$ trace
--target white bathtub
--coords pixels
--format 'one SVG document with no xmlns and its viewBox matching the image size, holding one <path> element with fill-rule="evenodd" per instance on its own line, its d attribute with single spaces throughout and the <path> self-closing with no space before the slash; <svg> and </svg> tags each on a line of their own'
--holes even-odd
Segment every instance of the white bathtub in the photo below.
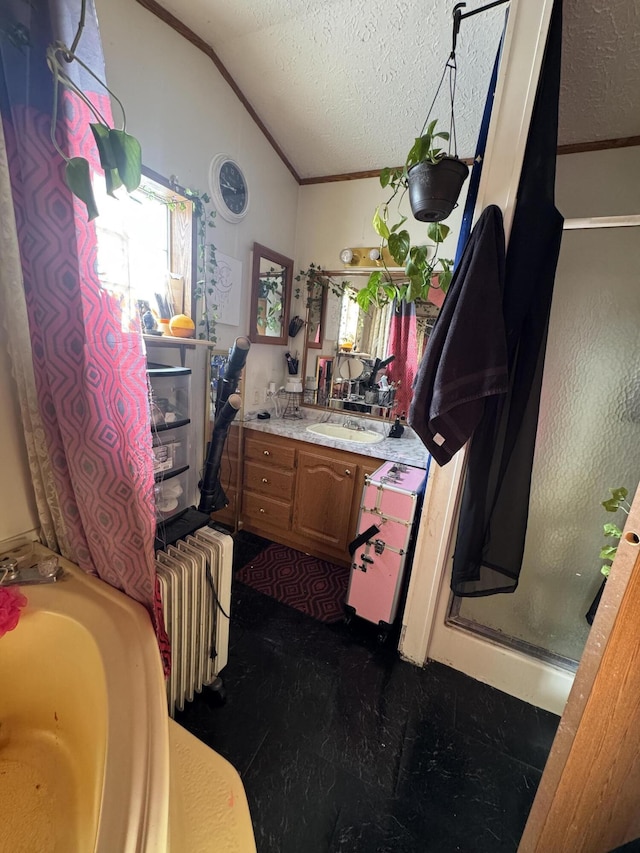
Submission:
<svg viewBox="0 0 640 853">
<path fill-rule="evenodd" d="M 0 640 L 0 851 L 114 852 L 165 851 L 168 842 L 169 744 L 164 681 L 154 636 L 147 614 L 140 605 L 61 559 L 66 578 L 55 584 L 20 587 L 28 600 L 17 627 Z"/>
<path fill-rule="evenodd" d="M 66 576 L 58 583 L 20 587 L 28 601 L 17 627 L 0 638 L 0 853 L 173 853 L 255 853 L 255 843 L 243 784 L 233 766 L 168 719 L 164 676 L 151 623 L 144 607 L 59 557 Z M 25 547 L 45 556 L 52 552 L 31 542 Z"/>
</svg>

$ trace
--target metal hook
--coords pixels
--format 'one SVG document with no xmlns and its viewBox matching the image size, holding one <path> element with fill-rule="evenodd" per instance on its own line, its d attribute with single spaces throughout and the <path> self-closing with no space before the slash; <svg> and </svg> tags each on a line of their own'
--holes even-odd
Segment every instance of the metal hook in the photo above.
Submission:
<svg viewBox="0 0 640 853">
<path fill-rule="evenodd" d="M 465 18 L 478 14 L 500 5 L 510 2 L 510 0 L 494 0 L 472 11 L 462 14 L 461 9 L 465 7 L 466 3 L 462 2 L 455 5 L 453 11 L 453 27 L 452 50 L 452 56 L 455 52 L 457 43 L 457 37 L 459 32 L 461 21 Z"/>
<path fill-rule="evenodd" d="M 459 31 L 462 18 L 462 14 L 461 9 L 467 7 L 465 2 L 455 4 L 452 14 L 453 18 L 452 49 L 451 56 L 455 55 Z"/>
</svg>

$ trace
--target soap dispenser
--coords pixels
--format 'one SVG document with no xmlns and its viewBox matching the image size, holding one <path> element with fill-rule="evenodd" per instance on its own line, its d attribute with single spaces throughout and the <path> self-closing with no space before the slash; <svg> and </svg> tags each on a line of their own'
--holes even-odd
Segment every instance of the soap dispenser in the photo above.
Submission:
<svg viewBox="0 0 640 853">
<path fill-rule="evenodd" d="M 394 423 L 391 427 L 389 433 L 389 438 L 399 438 L 403 435 L 404 429 L 403 423 L 405 419 L 404 412 L 402 417 L 396 416 Z"/>
</svg>

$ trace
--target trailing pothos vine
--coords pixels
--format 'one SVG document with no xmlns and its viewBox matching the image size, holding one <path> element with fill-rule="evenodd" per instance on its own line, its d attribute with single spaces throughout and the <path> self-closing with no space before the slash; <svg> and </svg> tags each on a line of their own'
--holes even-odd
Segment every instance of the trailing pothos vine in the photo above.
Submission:
<svg viewBox="0 0 640 853">
<path fill-rule="evenodd" d="M 438 139 L 449 140 L 448 132 L 436 132 L 437 119 L 429 124 L 426 133 L 416 139 L 407 156 L 404 166 L 396 168 L 386 168 L 381 171 L 380 182 L 382 188 L 390 188 L 392 192 L 387 201 L 377 207 L 373 219 L 373 226 L 380 239 L 381 257 L 384 268 L 372 272 L 365 287 L 359 291 L 357 301 L 364 311 L 371 305 L 381 307 L 394 299 L 398 301 L 427 301 L 431 287 L 440 288 L 446 294 L 453 275 L 453 260 L 438 257 L 439 246 L 450 232 L 449 227 L 441 222 L 430 222 L 425 235 L 436 246 L 431 259 L 428 254 L 433 247 L 426 245 L 412 245 L 409 232 L 402 227 L 408 218 L 399 213 L 399 208 L 408 188 L 408 172 L 411 167 L 424 161 L 436 164 L 446 155 L 446 151 L 438 147 Z M 404 269 L 404 277 L 396 281 L 384 260 L 385 254 L 384 249 L 388 249 L 395 262 Z M 392 222 L 391 209 L 392 202 L 398 210 L 397 221 Z"/>
<path fill-rule="evenodd" d="M 49 44 L 46 54 L 47 62 L 53 76 L 54 85 L 51 127 L 51 140 L 55 149 L 66 162 L 65 179 L 70 189 L 86 206 L 89 222 L 99 216 L 91 181 L 89 162 L 85 157 L 71 157 L 61 149 L 56 138 L 59 92 L 61 86 L 74 93 L 87 107 L 98 121 L 89 125 L 96 143 L 101 167 L 104 171 L 107 193 L 113 196 L 116 190 L 122 186 L 130 193 L 140 186 L 142 157 L 141 146 L 137 139 L 126 132 L 126 115 L 122 103 L 101 78 L 78 57 L 76 52 L 84 27 L 87 0 L 82 0 L 79 25 L 70 48 L 60 41 Z M 82 67 L 117 102 L 122 114 L 122 128 L 113 128 L 97 107 L 67 74 L 66 67 L 74 62 Z"/>
<path fill-rule="evenodd" d="M 338 282 L 319 265 L 311 263 L 306 270 L 300 270 L 298 275 L 294 276 L 294 280 L 299 283 L 305 282 L 304 288 L 306 295 L 306 308 L 311 307 L 312 302 L 318 298 L 317 294 L 319 288 L 327 293 L 331 293 L 339 298 L 343 296 L 346 288 L 350 283 L 347 281 Z M 303 291 L 302 286 L 297 286 L 294 291 L 294 297 L 297 301 L 301 298 Z"/>
<path fill-rule="evenodd" d="M 602 565 L 601 572 L 605 577 L 609 576 L 611 565 L 616 555 L 619 541 L 622 535 L 622 531 L 619 526 L 614 523 L 604 523 L 603 528 L 604 536 L 614 541 L 616 545 L 605 545 L 601 550 L 599 555 L 601 559 L 608 561 Z M 604 501 L 601 504 L 607 512 L 615 513 L 620 510 L 627 516 L 631 508 L 629 501 L 627 500 L 628 494 L 628 490 L 623 487 L 610 489 L 611 497 Z"/>
<path fill-rule="evenodd" d="M 215 293 L 217 270 L 216 245 L 208 240 L 208 232 L 215 227 L 216 209 L 209 207 L 211 200 L 209 195 L 192 188 L 181 188 L 180 192 L 192 203 L 196 226 L 197 258 L 197 276 L 196 285 L 193 295 L 199 315 L 196 325 L 198 338 L 202 340 L 207 340 L 213 343 L 217 343 L 216 325 L 218 305 L 211 300 Z M 171 184 L 177 187 L 177 179 L 172 175 Z"/>
</svg>

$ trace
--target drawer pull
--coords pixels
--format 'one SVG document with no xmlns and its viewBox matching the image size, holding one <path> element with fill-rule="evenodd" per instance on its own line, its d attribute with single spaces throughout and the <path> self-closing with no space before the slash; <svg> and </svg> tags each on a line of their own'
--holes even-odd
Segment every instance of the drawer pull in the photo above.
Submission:
<svg viewBox="0 0 640 853">
<path fill-rule="evenodd" d="M 269 482 L 267 478 L 263 477 L 262 479 L 262 483 L 267 484 L 269 483 L 267 482 Z"/>
<path fill-rule="evenodd" d="M 351 474 L 351 470 L 349 469 L 345 469 L 345 475 L 350 476 Z"/>
<path fill-rule="evenodd" d="M 268 456 L 270 456 L 270 451 L 266 450 L 264 450 L 263 453 L 263 455 Z"/>
<path fill-rule="evenodd" d="M 265 513 L 265 509 L 264 508 L 260 508 L 259 511 L 261 513 Z"/>
</svg>

